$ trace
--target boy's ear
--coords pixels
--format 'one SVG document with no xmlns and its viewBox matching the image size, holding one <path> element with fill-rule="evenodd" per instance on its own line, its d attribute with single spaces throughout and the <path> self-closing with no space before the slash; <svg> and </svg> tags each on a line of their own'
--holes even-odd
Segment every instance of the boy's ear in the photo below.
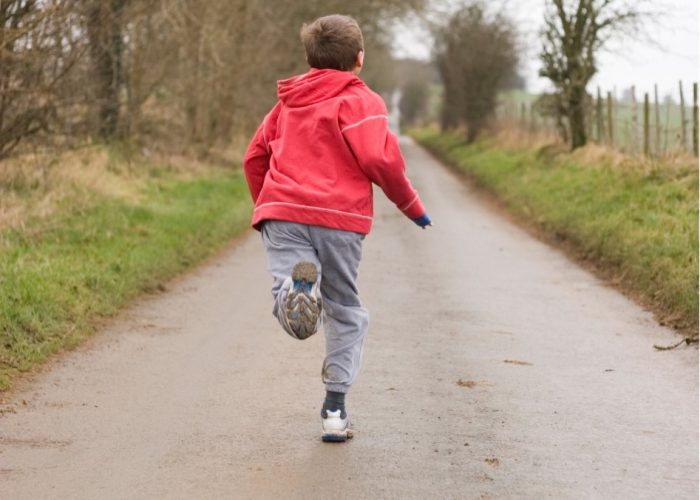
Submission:
<svg viewBox="0 0 700 500">
<path fill-rule="evenodd" d="M 360 50 L 357 55 L 355 63 L 356 67 L 361 68 L 362 68 L 364 60 L 364 50 Z"/>
</svg>

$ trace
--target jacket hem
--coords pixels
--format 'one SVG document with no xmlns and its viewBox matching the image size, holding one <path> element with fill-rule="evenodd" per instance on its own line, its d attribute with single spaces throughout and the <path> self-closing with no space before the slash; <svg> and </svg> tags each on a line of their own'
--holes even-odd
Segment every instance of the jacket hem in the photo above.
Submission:
<svg viewBox="0 0 700 500">
<path fill-rule="evenodd" d="M 266 220 L 278 220 L 325 227 L 364 234 L 369 234 L 372 226 L 372 217 L 358 214 L 353 214 L 332 210 L 321 209 L 314 207 L 307 207 L 300 205 L 281 203 L 268 203 L 255 208 L 252 220 L 252 227 L 257 230 L 261 230 L 261 224 Z"/>
</svg>

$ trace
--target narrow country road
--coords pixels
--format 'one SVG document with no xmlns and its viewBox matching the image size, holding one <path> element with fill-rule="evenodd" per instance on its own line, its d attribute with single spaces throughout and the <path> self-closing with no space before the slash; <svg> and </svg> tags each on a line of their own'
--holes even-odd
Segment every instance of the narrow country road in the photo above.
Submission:
<svg viewBox="0 0 700 500">
<path fill-rule="evenodd" d="M 694 347 L 656 353 L 651 345 L 676 341 L 673 332 L 657 325 L 650 314 L 482 204 L 467 187 L 407 139 L 403 144 L 411 176 L 437 226 L 421 232 L 377 193 L 375 230 L 366 240 L 360 280 L 361 295 L 372 316 L 362 373 L 347 402 L 356 438 L 342 446 L 320 443 L 322 335 L 298 343 L 280 331 L 271 315 L 270 283 L 258 234 L 251 232 L 221 258 L 171 285 L 169 292 L 140 301 L 84 346 L 68 354 L 9 396 L 0 419 L 0 499 L 214 499 L 219 498 L 346 499 L 510 498 L 693 499 L 698 497 L 698 351 Z"/>
</svg>

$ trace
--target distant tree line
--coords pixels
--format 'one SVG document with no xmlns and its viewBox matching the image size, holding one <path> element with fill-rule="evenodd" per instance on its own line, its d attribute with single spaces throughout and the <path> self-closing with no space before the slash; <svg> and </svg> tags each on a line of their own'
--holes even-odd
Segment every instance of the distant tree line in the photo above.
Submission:
<svg viewBox="0 0 700 500">
<path fill-rule="evenodd" d="M 399 109 L 402 128 L 427 125 L 434 117 L 433 110 L 428 108 L 435 102 L 431 98 L 435 91 L 440 85 L 440 77 L 433 63 L 416 59 L 398 59 L 392 62 L 394 86 L 400 93 Z"/>
<path fill-rule="evenodd" d="M 87 138 L 107 140 L 117 137 L 131 137 L 146 142 L 164 141 L 174 145 L 199 145 L 205 148 L 248 130 L 275 101 L 275 80 L 307 69 L 298 33 L 301 24 L 321 15 L 338 12 L 355 16 L 364 30 L 367 52 L 367 67 L 362 77 L 381 89 L 394 84 L 386 70 L 390 44 L 385 19 L 423 8 L 425 0 L 304 0 L 170 0 L 150 1 L 128 0 L 0 0 L 0 158 L 28 139 L 40 143 L 64 144 Z"/>
<path fill-rule="evenodd" d="M 647 2 L 623 0 L 546 0 L 544 22 L 541 32 L 540 75 L 549 79 L 554 90 L 542 96 L 535 108 L 541 115 L 552 118 L 563 141 L 568 142 L 573 149 L 585 145 L 588 139 L 586 122 L 595 101 L 586 88 L 597 71 L 597 54 L 613 37 L 621 38 L 636 32 L 647 15 L 641 11 Z M 512 21 L 502 13 L 492 14 L 484 1 L 473 0 L 465 3 L 444 22 L 436 26 L 434 60 L 440 73 L 444 89 L 442 104 L 441 125 L 443 129 L 464 129 L 467 140 L 473 141 L 494 115 L 499 93 L 503 90 L 523 87 L 524 83 L 517 73 L 519 54 L 517 42 L 518 36 Z"/>
</svg>

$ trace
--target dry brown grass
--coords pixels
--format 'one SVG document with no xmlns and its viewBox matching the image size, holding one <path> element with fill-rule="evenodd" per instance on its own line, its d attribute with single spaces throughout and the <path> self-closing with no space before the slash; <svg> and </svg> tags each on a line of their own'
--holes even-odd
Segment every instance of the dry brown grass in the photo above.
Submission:
<svg viewBox="0 0 700 500">
<path fill-rule="evenodd" d="M 240 156 L 239 145 L 219 149 L 203 160 L 187 154 L 174 155 L 145 149 L 135 152 L 113 147 L 99 145 L 58 152 L 43 151 L 28 152 L 0 161 L 0 231 L 10 228 L 22 227 L 28 220 L 48 218 L 66 204 L 76 210 L 89 204 L 95 195 L 138 201 L 141 188 L 148 179 L 166 171 L 169 179 L 190 180 L 207 176 L 220 167 L 211 165 L 223 165 L 234 169 Z"/>
<path fill-rule="evenodd" d="M 592 142 L 583 147 L 571 152 L 566 144 L 562 143 L 558 136 L 552 131 L 541 131 L 533 132 L 522 128 L 519 124 L 504 122 L 492 123 L 493 136 L 500 147 L 511 151 L 534 150 L 539 150 L 546 153 L 549 157 L 566 155 L 568 159 L 581 166 L 591 168 L 607 168 L 611 167 L 646 175 L 653 173 L 662 172 L 669 174 L 682 174 L 698 168 L 698 159 L 688 154 L 677 153 L 666 155 L 662 157 L 647 157 L 643 155 L 626 153 L 604 144 L 597 144 Z"/>
<path fill-rule="evenodd" d="M 571 160 L 580 165 L 589 168 L 611 167 L 633 173 L 648 175 L 661 172 L 667 175 L 681 175 L 698 168 L 698 160 L 690 155 L 678 153 L 661 157 L 647 157 L 643 155 L 635 155 L 623 152 L 605 145 L 591 143 L 570 153 Z"/>
<path fill-rule="evenodd" d="M 556 133 L 547 130 L 535 131 L 537 132 L 527 130 L 516 124 L 503 121 L 499 121 L 491 124 L 491 129 L 493 136 L 504 149 L 537 149 L 549 146 L 560 146 L 562 151 L 566 151 L 566 146 L 561 143 Z"/>
<path fill-rule="evenodd" d="M 91 147 L 57 154 L 41 153 L 29 153 L 4 160 L 0 165 L 0 230 L 21 226 L 30 219 L 50 217 L 60 206 L 69 203 L 76 208 L 89 202 L 92 193 L 120 197 L 136 197 L 137 185 L 132 179 L 110 168 L 109 156 L 105 148 Z"/>
</svg>

